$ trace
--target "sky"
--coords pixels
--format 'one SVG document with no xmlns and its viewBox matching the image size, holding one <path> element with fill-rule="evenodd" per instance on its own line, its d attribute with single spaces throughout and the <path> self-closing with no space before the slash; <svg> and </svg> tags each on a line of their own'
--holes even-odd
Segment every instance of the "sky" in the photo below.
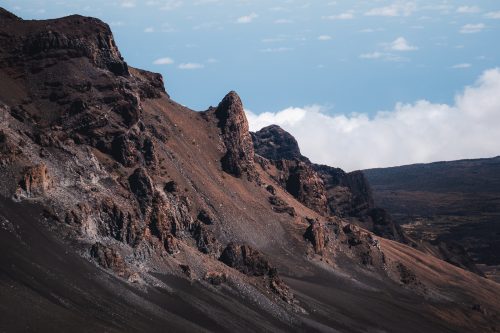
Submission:
<svg viewBox="0 0 500 333">
<path fill-rule="evenodd" d="M 110 0 L 0 0 L 0 5 L 25 19 L 53 18 L 76 13 L 100 18 L 110 25 L 122 54 L 129 65 L 163 74 L 167 90 L 173 99 L 195 110 L 203 110 L 216 105 L 228 91 L 235 90 L 243 99 L 252 131 L 275 122 L 296 137 L 303 153 L 314 162 L 341 167 L 347 170 L 466 158 L 490 157 L 500 155 L 500 69 L 500 2 L 496 0 L 463 1 L 429 0 L 402 1 L 396 0 L 335 1 L 327 0 Z"/>
</svg>

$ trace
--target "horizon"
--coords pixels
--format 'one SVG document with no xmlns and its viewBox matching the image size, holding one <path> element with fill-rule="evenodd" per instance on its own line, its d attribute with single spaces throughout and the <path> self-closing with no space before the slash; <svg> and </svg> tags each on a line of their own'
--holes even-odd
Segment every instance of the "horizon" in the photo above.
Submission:
<svg viewBox="0 0 500 333">
<path fill-rule="evenodd" d="M 448 1 L 364 1 L 353 4 L 343 1 L 312 3 L 305 1 L 242 1 L 230 2 L 222 0 L 176 1 L 118 1 L 107 3 L 88 1 L 9 1 L 3 6 L 24 19 L 43 19 L 75 14 L 98 17 L 110 25 L 122 55 L 130 65 L 160 73 L 164 76 L 166 88 L 173 99 L 195 110 L 204 110 L 220 101 L 227 91 L 235 89 L 242 98 L 252 131 L 273 123 L 281 126 L 296 138 L 303 154 L 315 162 L 352 170 L 465 159 L 485 158 L 500 155 L 496 144 L 500 139 L 500 132 L 494 128 L 500 120 L 500 72 L 498 60 L 500 49 L 494 38 L 500 29 L 500 5 L 495 6 L 487 1 L 478 1 L 474 5 L 462 0 L 452 6 Z"/>
</svg>

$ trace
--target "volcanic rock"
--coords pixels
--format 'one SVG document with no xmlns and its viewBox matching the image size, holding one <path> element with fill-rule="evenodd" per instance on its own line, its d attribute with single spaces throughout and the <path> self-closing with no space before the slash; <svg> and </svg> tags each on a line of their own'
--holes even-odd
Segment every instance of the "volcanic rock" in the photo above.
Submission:
<svg viewBox="0 0 500 333">
<path fill-rule="evenodd" d="M 289 205 L 283 200 L 277 196 L 273 195 L 269 197 L 269 201 L 272 206 L 273 211 L 274 211 L 278 213 L 286 213 L 293 217 L 297 215 L 294 208 Z"/>
<path fill-rule="evenodd" d="M 278 182 L 292 195 L 306 206 L 316 211 L 321 214 L 325 214 L 327 211 L 327 200 L 325 188 L 323 182 L 316 172 L 311 167 L 308 163 L 299 161 L 280 160 L 275 162 L 277 169 L 281 171 L 277 179 Z"/>
<path fill-rule="evenodd" d="M 113 248 L 107 247 L 100 243 L 95 243 L 92 247 L 90 251 L 91 256 L 95 259 L 98 264 L 104 268 L 110 269 L 116 273 L 120 276 L 125 276 L 127 272 L 126 264 L 121 255 L 115 250 Z"/>
<path fill-rule="evenodd" d="M 246 245 L 238 245 L 234 243 L 229 243 L 223 251 L 219 259 L 221 261 L 225 264 L 247 275 L 254 276 L 263 276 L 269 274 L 271 267 L 269 263 L 261 253 Z"/>
<path fill-rule="evenodd" d="M 256 177 L 254 162 L 254 150 L 252 140 L 249 131 L 249 127 L 240 97 L 234 91 L 230 91 L 219 104 L 215 111 L 215 114 L 218 120 L 218 125 L 221 130 L 223 140 L 226 150 L 225 154 L 221 160 L 223 170 L 237 177 L 242 177 L 245 173 L 250 181 Z"/>
<path fill-rule="evenodd" d="M 309 226 L 304 234 L 304 238 L 312 243 L 315 253 L 320 254 L 322 253 L 328 241 L 328 238 L 325 232 L 324 226 L 320 222 L 316 220 L 311 220 Z"/>
<path fill-rule="evenodd" d="M 277 125 L 271 125 L 261 129 L 257 132 L 251 134 L 254 145 L 255 153 L 268 159 L 273 160 L 279 160 L 283 159 L 288 160 L 308 160 L 301 153 L 296 139 L 290 134 Z"/>
<path fill-rule="evenodd" d="M 46 193 L 52 185 L 48 170 L 46 165 L 44 163 L 29 167 L 25 171 L 23 176 L 19 184 L 20 188 L 30 197 L 34 197 L 42 195 Z"/>
<path fill-rule="evenodd" d="M 154 190 L 153 188 L 153 184 L 145 168 L 137 168 L 133 173 L 128 179 L 131 191 L 133 192 L 140 206 L 142 212 L 145 214 L 147 209 L 152 205 L 153 195 Z"/>
</svg>

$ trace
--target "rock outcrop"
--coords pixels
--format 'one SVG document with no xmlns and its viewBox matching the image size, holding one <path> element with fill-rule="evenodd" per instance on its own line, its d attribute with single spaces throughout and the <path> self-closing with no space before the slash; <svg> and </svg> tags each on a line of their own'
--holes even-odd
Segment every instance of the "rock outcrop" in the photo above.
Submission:
<svg viewBox="0 0 500 333">
<path fill-rule="evenodd" d="M 261 165 L 274 166 L 277 171 L 270 174 L 278 184 L 306 206 L 325 216 L 333 216 L 352 219 L 351 221 L 372 231 L 380 236 L 399 241 L 406 242 L 407 239 L 399 226 L 395 225 L 389 215 L 380 209 L 375 209 L 372 194 L 368 181 L 361 171 L 346 173 L 341 169 L 312 163 L 301 154 L 296 140 L 288 133 L 275 124 L 252 134 L 255 151 L 261 159 L 267 159 L 260 162 Z"/>
<path fill-rule="evenodd" d="M 249 276 L 260 277 L 264 277 L 268 288 L 269 288 L 281 298 L 288 303 L 294 303 L 294 296 L 288 287 L 279 276 L 276 268 L 272 267 L 268 261 L 264 257 L 261 253 L 246 245 L 238 245 L 234 243 L 229 243 L 222 253 L 219 259 L 221 261 L 228 266 L 233 268 Z"/>
<path fill-rule="evenodd" d="M 34 197 L 39 196 L 45 194 L 47 190 L 51 187 L 51 179 L 46 165 L 42 163 L 37 165 L 26 168 L 26 169 L 19 183 L 20 189 L 22 191 L 29 197 Z"/>
<path fill-rule="evenodd" d="M 254 150 L 251 136 L 249 132 L 249 127 L 240 97 L 233 90 L 227 94 L 214 111 L 218 121 L 218 125 L 221 131 L 226 151 L 221 160 L 222 167 L 224 171 L 237 177 L 241 177 L 245 175 L 251 180 L 256 177 L 254 162 Z"/>
<path fill-rule="evenodd" d="M 93 259 L 101 266 L 106 269 L 110 269 L 119 275 L 119 276 L 124 277 L 127 273 L 127 268 L 124 260 L 120 254 L 115 250 L 100 243 L 95 243 L 90 250 L 90 254 Z"/>
<path fill-rule="evenodd" d="M 325 247 L 328 242 L 328 238 L 324 228 L 323 224 L 316 220 L 309 220 L 310 226 L 306 230 L 304 234 L 304 238 L 309 241 L 310 241 L 313 246 L 315 253 L 322 254 Z"/>
<path fill-rule="evenodd" d="M 321 214 L 327 214 L 327 197 L 323 181 L 313 169 L 309 163 L 296 160 L 282 160 L 284 159 L 272 162 L 280 172 L 276 179 L 279 182 L 283 188 L 306 206 L 316 211 Z"/>
<path fill-rule="evenodd" d="M 255 276 L 263 276 L 269 274 L 272 268 L 268 261 L 263 256 L 261 253 L 246 245 L 238 245 L 234 243 L 229 243 L 223 251 L 219 259 L 221 261 L 228 266 L 236 269 L 246 275 Z"/>
<path fill-rule="evenodd" d="M 297 141 L 292 135 L 276 125 L 271 125 L 261 129 L 257 132 L 251 133 L 254 144 L 255 153 L 268 159 L 273 160 L 279 160 L 283 159 L 288 160 L 308 160 L 301 153 Z"/>
</svg>

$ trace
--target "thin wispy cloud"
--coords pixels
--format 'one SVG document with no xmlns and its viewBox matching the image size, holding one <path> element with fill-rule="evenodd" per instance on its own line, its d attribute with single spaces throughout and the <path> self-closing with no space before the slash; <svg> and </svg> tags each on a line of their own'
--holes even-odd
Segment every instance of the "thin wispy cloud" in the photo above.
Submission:
<svg viewBox="0 0 500 333">
<path fill-rule="evenodd" d="M 500 11 L 496 11 L 494 12 L 489 12 L 485 14 L 485 17 L 491 19 L 500 19 Z"/>
<path fill-rule="evenodd" d="M 179 64 L 178 68 L 182 70 L 195 70 L 204 68 L 204 65 L 199 63 L 183 63 Z"/>
<path fill-rule="evenodd" d="M 328 35 L 321 35 L 317 37 L 318 40 L 323 41 L 327 41 L 332 39 L 332 37 Z"/>
<path fill-rule="evenodd" d="M 351 12 L 346 12 L 338 14 L 335 15 L 323 16 L 322 19 L 329 20 L 350 20 L 354 19 L 354 14 Z"/>
<path fill-rule="evenodd" d="M 372 60 L 380 60 L 390 62 L 405 62 L 409 61 L 409 59 L 404 57 L 399 56 L 399 55 L 387 52 L 382 52 L 376 51 L 374 52 L 366 53 L 359 55 L 360 60 L 361 59 Z"/>
<path fill-rule="evenodd" d="M 136 5 L 135 1 L 122 1 L 120 4 L 121 7 L 126 8 L 132 8 L 136 7 Z"/>
<path fill-rule="evenodd" d="M 454 69 L 466 69 L 471 67 L 472 65 L 468 63 L 459 63 L 461 64 L 457 64 L 451 67 Z"/>
<path fill-rule="evenodd" d="M 158 65 L 170 65 L 174 63 L 174 60 L 172 58 L 168 57 L 162 57 L 164 58 L 160 58 L 153 61 L 153 64 Z"/>
<path fill-rule="evenodd" d="M 242 16 L 238 18 L 237 18 L 236 22 L 240 24 L 247 24 L 253 22 L 258 16 L 258 14 L 254 13 L 254 12 L 248 15 Z"/>
<path fill-rule="evenodd" d="M 417 9 L 417 5 L 413 2 L 400 1 L 387 6 L 374 8 L 369 10 L 364 14 L 367 16 L 382 16 L 389 17 L 408 16 L 412 15 Z"/>
<path fill-rule="evenodd" d="M 179 0 L 166 0 L 168 1 L 163 1 L 162 0 L 160 9 L 162 10 L 169 11 L 174 10 L 182 6 L 183 5 L 183 1 Z"/>
<path fill-rule="evenodd" d="M 468 14 L 472 14 L 481 12 L 481 10 L 479 7 L 475 6 L 459 6 L 456 11 L 457 13 Z"/>
<path fill-rule="evenodd" d="M 460 29 L 460 33 L 465 34 L 479 33 L 480 32 L 485 28 L 485 25 L 483 23 L 480 23 L 476 24 L 467 24 L 461 27 L 463 28 Z"/>
<path fill-rule="evenodd" d="M 273 22 L 276 24 L 288 24 L 293 23 L 293 20 L 289 19 L 278 19 Z"/>
<path fill-rule="evenodd" d="M 287 52 L 293 50 L 292 48 L 288 47 L 279 47 L 275 48 L 269 48 L 261 49 L 260 51 L 263 53 L 276 53 Z"/>
</svg>

